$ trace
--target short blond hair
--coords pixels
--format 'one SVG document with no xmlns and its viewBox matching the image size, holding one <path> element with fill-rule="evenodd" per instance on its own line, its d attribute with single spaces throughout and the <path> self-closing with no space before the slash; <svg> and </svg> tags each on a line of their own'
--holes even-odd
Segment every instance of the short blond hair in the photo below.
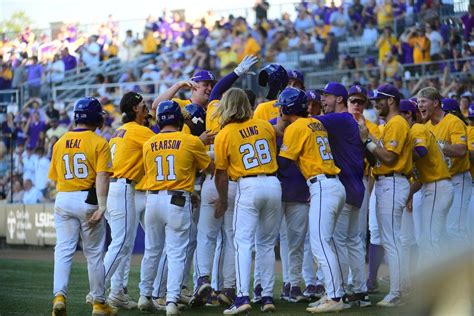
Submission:
<svg viewBox="0 0 474 316">
<path fill-rule="evenodd" d="M 213 117 L 220 117 L 221 128 L 230 123 L 239 122 L 243 122 L 249 120 L 253 114 L 251 106 L 245 91 L 239 88 L 232 88 L 225 92 L 218 108 Z"/>
<path fill-rule="evenodd" d="M 426 87 L 422 89 L 417 93 L 417 98 L 426 98 L 434 101 L 437 100 L 441 103 L 443 97 L 441 95 L 438 89 L 437 89 L 433 87 Z"/>
</svg>

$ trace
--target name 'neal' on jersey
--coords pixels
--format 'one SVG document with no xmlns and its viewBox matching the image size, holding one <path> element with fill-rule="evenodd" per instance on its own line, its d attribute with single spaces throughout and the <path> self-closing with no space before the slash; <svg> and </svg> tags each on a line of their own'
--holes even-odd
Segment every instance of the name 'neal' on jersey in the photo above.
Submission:
<svg viewBox="0 0 474 316">
<path fill-rule="evenodd" d="M 82 139 L 70 139 L 66 140 L 66 148 L 80 148 L 81 140 Z"/>
<path fill-rule="evenodd" d="M 158 150 L 177 149 L 179 149 L 181 144 L 181 140 L 162 140 L 158 142 L 159 143 L 155 142 L 151 143 L 151 148 L 152 152 Z"/>
<path fill-rule="evenodd" d="M 246 138 L 254 135 L 258 135 L 259 133 L 256 125 L 252 126 L 250 126 L 243 129 L 239 130 L 239 132 L 242 137 L 242 138 Z"/>
</svg>

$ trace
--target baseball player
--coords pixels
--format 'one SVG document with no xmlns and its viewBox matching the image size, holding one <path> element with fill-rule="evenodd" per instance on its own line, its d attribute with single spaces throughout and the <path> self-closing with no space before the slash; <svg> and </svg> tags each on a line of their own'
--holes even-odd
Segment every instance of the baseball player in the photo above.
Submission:
<svg viewBox="0 0 474 316">
<path fill-rule="evenodd" d="M 388 83 L 378 87 L 371 99 L 376 101 L 375 108 L 379 115 L 387 122 L 377 145 L 374 138 L 368 137 L 368 131 L 361 121 L 361 135 L 366 147 L 378 160 L 373 172 L 375 178 L 376 214 L 382 242 L 388 261 L 390 277 L 390 290 L 383 300 L 377 303 L 378 306 L 387 307 L 397 306 L 401 304 L 401 283 L 403 278 L 401 268 L 401 246 L 399 238 L 402 212 L 408 200 L 410 189 L 410 185 L 407 178 L 412 172 L 412 146 L 410 142 L 410 128 L 406 120 L 399 115 L 399 109 L 400 95 L 398 89 Z"/>
<path fill-rule="evenodd" d="M 107 210 L 106 217 L 110 227 L 112 240 L 104 259 L 106 285 L 111 280 L 111 291 L 108 298 L 114 305 L 126 308 L 129 304 L 127 295 L 123 294 L 123 279 L 118 275 L 112 278 L 122 260 L 126 259 L 133 247 L 137 226 L 137 217 L 135 209 L 135 184 L 139 182 L 144 174 L 142 157 L 140 151 L 144 142 L 155 134 L 143 124 L 148 114 L 148 110 L 141 95 L 134 92 L 127 92 L 120 101 L 120 109 L 122 113 L 122 120 L 124 124 L 114 132 L 110 141 L 110 145 L 113 167 L 113 171 L 107 203 Z"/>
<path fill-rule="evenodd" d="M 336 219 L 344 204 L 345 196 L 345 190 L 337 176 L 340 171 L 334 163 L 330 146 L 327 138 L 328 134 L 321 122 L 314 118 L 308 118 L 306 94 L 302 91 L 294 88 L 287 88 L 279 95 L 278 104 L 281 108 L 282 120 L 289 124 L 284 132 L 282 145 L 280 151 L 280 167 L 295 161 L 308 183 L 310 194 L 309 226 L 311 242 L 311 248 L 320 268 L 323 272 L 327 297 L 317 307 L 308 307 L 307 311 L 314 313 L 334 311 L 339 311 L 348 307 L 343 301 L 342 275 L 338 264 L 334 244 L 330 242 L 333 236 Z"/>
<path fill-rule="evenodd" d="M 258 81 L 260 86 L 268 87 L 268 91 L 266 95 L 267 102 L 262 103 L 258 104 L 253 115 L 254 118 L 258 118 L 267 121 L 277 117 L 279 114 L 279 108 L 274 106 L 279 92 L 283 90 L 288 84 L 289 80 L 287 71 L 280 65 L 276 64 L 269 64 L 262 69 L 259 73 Z"/>
<path fill-rule="evenodd" d="M 452 178 L 452 182 L 454 189 L 454 195 L 453 202 L 447 216 L 447 228 L 448 234 L 452 240 L 456 242 L 457 247 L 467 244 L 467 218 L 469 202 L 471 195 L 472 178 L 469 172 L 470 165 L 467 147 L 467 129 L 465 123 L 453 114 L 445 113 L 442 108 L 442 99 L 437 89 L 429 87 L 421 90 L 417 93 L 418 106 L 422 116 L 425 121 L 428 128 L 435 136 L 442 150 Z"/>
<path fill-rule="evenodd" d="M 252 110 L 246 93 L 242 89 L 232 88 L 224 94 L 217 112 L 221 120 L 222 129 L 216 137 L 214 146 L 216 170 L 215 181 L 219 197 L 216 206 L 216 217 L 222 217 L 228 207 L 228 186 L 229 178 L 237 182 L 237 191 L 233 222 L 237 287 L 237 296 L 232 306 L 224 311 L 224 314 L 238 314 L 251 310 L 249 295 L 250 272 L 252 256 L 252 248 L 255 243 L 257 258 L 262 258 L 260 264 L 262 291 L 262 304 L 261 311 L 266 312 L 275 311 L 273 297 L 275 257 L 274 252 L 274 247 L 278 232 L 275 228 L 279 225 L 281 218 L 281 187 L 276 175 L 277 168 L 276 153 L 276 139 L 275 132 L 270 123 L 262 120 L 252 118 Z"/>
<path fill-rule="evenodd" d="M 54 284 L 53 316 L 66 315 L 66 299 L 68 292 L 69 276 L 73 258 L 80 236 L 82 237 L 84 254 L 88 263 L 88 272 L 93 304 L 93 315 L 115 315 L 117 311 L 106 303 L 103 262 L 103 248 L 105 241 L 105 223 L 103 216 L 106 210 L 106 202 L 109 185 L 109 178 L 112 168 L 110 148 L 106 140 L 95 134 L 95 129 L 102 127 L 104 113 L 100 102 L 93 98 L 82 98 L 74 105 L 74 120 L 76 128 L 62 136 L 57 142 L 53 148 L 52 158 L 48 177 L 56 183 L 57 192 L 54 209 L 55 226 L 57 235 L 57 240 L 55 249 Z"/>
<path fill-rule="evenodd" d="M 211 289 L 210 282 L 211 268 L 217 278 L 221 278 L 221 282 L 214 280 L 215 284 L 214 289 L 219 292 L 218 298 L 221 303 L 228 306 L 232 304 L 235 297 L 235 261 L 233 239 L 233 230 L 232 226 L 233 218 L 233 210 L 237 185 L 236 181 L 229 181 L 228 200 L 228 208 L 222 217 L 216 217 L 214 204 L 218 198 L 218 194 L 212 174 L 207 174 L 202 186 L 201 197 L 201 207 L 199 217 L 195 268 L 199 276 L 196 294 L 205 297 Z M 254 56 L 246 56 L 238 66 L 230 73 L 217 82 L 212 91 L 207 108 L 208 113 L 205 117 L 206 128 L 213 134 L 219 132 L 221 128 L 220 117 L 216 114 L 222 94 L 229 89 L 238 78 L 248 73 L 253 65 L 258 62 L 258 58 Z M 220 252 L 216 252 L 216 244 L 219 234 L 221 239 L 221 246 Z M 210 145 L 210 151 L 213 155 L 213 145 Z M 217 265 L 213 263 L 213 255 L 214 253 L 214 261 Z M 222 289 L 219 283 L 222 283 Z"/>
<path fill-rule="evenodd" d="M 402 100 L 400 103 L 400 111 L 411 126 L 411 139 L 414 150 L 415 170 L 414 175 L 417 181 L 412 185 L 411 194 L 421 189 L 421 210 L 414 210 L 420 213 L 421 217 L 421 229 L 419 243 L 419 260 L 423 267 L 434 261 L 443 254 L 440 250 L 443 235 L 446 225 L 446 218 L 452 203 L 453 197 L 453 186 L 450 179 L 451 177 L 447 165 L 443 163 L 443 155 L 436 141 L 435 137 L 424 124 L 416 123 L 416 113 L 417 109 L 416 104 L 409 100 Z"/>
<path fill-rule="evenodd" d="M 468 110 L 468 114 L 469 126 L 467 127 L 468 135 L 468 144 L 470 164 L 470 171 L 473 182 L 472 188 L 473 194 L 471 194 L 471 200 L 469 206 L 468 222 L 472 224 L 467 228 L 470 228 L 470 240 L 474 240 L 474 225 L 471 223 L 474 223 L 474 103 L 469 106 Z M 473 246 L 471 243 L 471 247 Z"/>
<path fill-rule="evenodd" d="M 190 238 L 192 217 L 191 194 L 194 190 L 195 177 L 198 170 L 213 171 L 214 165 L 205 150 L 204 145 L 198 137 L 181 132 L 184 121 L 179 104 L 174 101 L 165 101 L 158 104 L 157 119 L 160 129 L 160 133 L 154 136 L 143 145 L 143 160 L 147 181 L 146 186 L 148 190 L 145 218 L 145 252 L 141 267 L 140 296 L 138 305 L 149 311 L 152 305 L 151 298 L 154 281 L 159 260 L 165 247 L 168 266 L 166 305 L 166 315 L 179 315 L 177 303 L 181 295 L 181 285 L 183 284 L 185 261 Z"/>
</svg>

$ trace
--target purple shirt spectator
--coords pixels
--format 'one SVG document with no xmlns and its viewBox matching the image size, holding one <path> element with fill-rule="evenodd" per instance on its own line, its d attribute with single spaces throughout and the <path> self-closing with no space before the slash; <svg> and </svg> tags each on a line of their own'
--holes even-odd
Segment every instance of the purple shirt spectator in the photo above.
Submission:
<svg viewBox="0 0 474 316">
<path fill-rule="evenodd" d="M 182 35 L 183 41 L 182 46 L 184 47 L 192 45 L 194 36 L 194 32 L 193 34 L 190 24 L 188 29 L 188 26 L 184 33 Z"/>
<path fill-rule="evenodd" d="M 400 56 L 400 60 L 402 64 L 410 64 L 414 63 L 413 54 L 413 47 L 408 44 L 409 43 L 403 42 L 401 47 L 402 49 L 402 55 Z"/>
<path fill-rule="evenodd" d="M 473 29 L 474 23 L 474 13 L 469 13 L 461 17 L 461 21 L 463 22 L 464 26 L 464 39 L 468 41 L 470 37 L 470 35 Z M 471 3 L 470 7 L 474 6 Z M 473 10 L 474 10 L 474 9 L 470 9 L 470 11 Z"/>
<path fill-rule="evenodd" d="M 27 66 L 27 81 L 30 86 L 40 86 L 41 82 L 42 72 L 43 74 L 43 68 L 40 64 L 34 63 L 34 64 Z"/>
<path fill-rule="evenodd" d="M 71 55 L 67 55 L 62 58 L 63 61 L 65 66 L 65 71 L 71 70 L 76 68 L 77 66 L 77 61 L 75 57 Z"/>
<path fill-rule="evenodd" d="M 45 131 L 46 127 L 46 123 L 39 121 L 35 121 L 37 122 L 31 122 L 28 127 L 28 133 L 27 131 L 28 140 L 28 144 L 26 144 L 32 148 L 36 148 L 38 144 L 39 138 L 41 132 Z"/>
<path fill-rule="evenodd" d="M 393 12 L 393 16 L 396 18 L 400 16 L 405 13 L 406 13 L 406 7 L 405 3 L 399 2 L 392 4 Z"/>
</svg>

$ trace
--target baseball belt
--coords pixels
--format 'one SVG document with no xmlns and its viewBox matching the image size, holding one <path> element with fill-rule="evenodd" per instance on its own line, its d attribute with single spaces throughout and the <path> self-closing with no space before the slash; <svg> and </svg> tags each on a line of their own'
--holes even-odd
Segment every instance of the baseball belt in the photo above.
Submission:
<svg viewBox="0 0 474 316">
<path fill-rule="evenodd" d="M 323 175 L 318 175 L 311 178 L 309 180 L 310 183 L 313 184 L 319 181 L 325 179 L 323 178 L 324 179 L 317 178 L 320 176 L 325 176 L 325 178 L 336 178 L 337 176 L 338 175 L 334 175 L 322 174 Z"/>
</svg>

